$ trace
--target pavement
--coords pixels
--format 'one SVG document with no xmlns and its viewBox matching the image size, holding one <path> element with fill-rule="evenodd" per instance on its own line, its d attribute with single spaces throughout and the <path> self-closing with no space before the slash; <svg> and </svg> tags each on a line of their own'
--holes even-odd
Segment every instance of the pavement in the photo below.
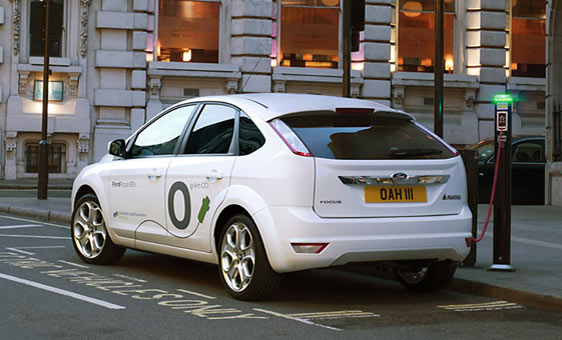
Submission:
<svg viewBox="0 0 562 340">
<path fill-rule="evenodd" d="M 562 312 L 562 207 L 546 206 L 512 206 L 511 215 L 511 266 L 516 270 L 512 272 L 488 271 L 493 262 L 493 218 L 483 240 L 477 245 L 477 259 L 474 266 L 459 266 L 453 280 L 447 288 L 453 291 L 490 297 L 533 306 L 545 309 Z M 0 181 L 0 213 L 29 217 L 55 223 L 70 224 L 71 206 L 70 196 L 71 182 L 62 180 L 49 180 L 49 198 L 45 200 L 37 200 L 36 187 L 32 180 L 23 181 Z M 488 205 L 478 205 L 478 218 L 479 234 L 483 227 L 488 209 Z"/>
</svg>

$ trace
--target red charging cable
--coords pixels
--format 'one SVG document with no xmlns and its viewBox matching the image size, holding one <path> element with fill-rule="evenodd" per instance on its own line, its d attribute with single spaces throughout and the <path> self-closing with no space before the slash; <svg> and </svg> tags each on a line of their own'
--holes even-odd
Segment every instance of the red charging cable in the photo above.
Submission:
<svg viewBox="0 0 562 340">
<path fill-rule="evenodd" d="M 472 241 L 477 243 L 482 240 L 486 232 L 489 222 L 491 215 L 492 207 L 494 200 L 495 192 L 496 188 L 498 171 L 499 167 L 501 152 L 502 147 L 504 142 L 501 142 L 502 134 L 501 130 L 498 137 L 498 149 L 496 154 L 495 165 L 494 176 L 491 194 L 488 212 L 484 227 L 480 236 L 476 239 L 472 237 Z"/>
</svg>

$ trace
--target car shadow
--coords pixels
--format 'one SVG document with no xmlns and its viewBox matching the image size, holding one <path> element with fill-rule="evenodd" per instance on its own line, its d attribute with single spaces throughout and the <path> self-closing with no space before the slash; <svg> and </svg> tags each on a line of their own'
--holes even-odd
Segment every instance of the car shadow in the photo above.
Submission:
<svg viewBox="0 0 562 340">
<path fill-rule="evenodd" d="M 273 303 L 282 303 L 339 306 L 346 309 L 350 306 L 373 305 L 391 305 L 397 307 L 419 303 L 433 303 L 437 300 L 450 300 L 451 292 L 443 291 L 428 293 L 419 293 L 408 291 L 393 279 L 390 272 L 379 272 L 375 271 L 371 274 L 363 269 L 359 272 L 353 267 L 339 267 L 334 269 L 316 269 L 284 274 L 279 289 L 269 300 L 260 302 L 263 306 Z M 213 295 L 218 298 L 234 299 L 226 292 L 220 281 L 217 266 L 170 256 L 149 253 L 133 250 L 128 250 L 116 266 L 132 275 L 141 275 L 152 282 L 162 281 L 190 287 L 201 287 L 200 293 Z"/>
</svg>

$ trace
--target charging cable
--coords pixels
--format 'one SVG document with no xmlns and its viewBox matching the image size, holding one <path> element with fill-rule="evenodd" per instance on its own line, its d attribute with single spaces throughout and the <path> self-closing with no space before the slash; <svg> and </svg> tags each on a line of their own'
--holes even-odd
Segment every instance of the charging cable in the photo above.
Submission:
<svg viewBox="0 0 562 340">
<path fill-rule="evenodd" d="M 503 142 L 501 140 L 503 131 L 500 131 L 498 138 L 498 149 L 496 153 L 495 165 L 494 176 L 491 193 L 487 216 L 481 235 L 476 239 L 472 237 L 472 241 L 477 243 L 482 240 L 486 232 L 489 222 L 491 215 L 492 207 L 494 200 L 497 181 L 499 165 L 500 163 L 501 151 L 503 146 Z"/>
</svg>

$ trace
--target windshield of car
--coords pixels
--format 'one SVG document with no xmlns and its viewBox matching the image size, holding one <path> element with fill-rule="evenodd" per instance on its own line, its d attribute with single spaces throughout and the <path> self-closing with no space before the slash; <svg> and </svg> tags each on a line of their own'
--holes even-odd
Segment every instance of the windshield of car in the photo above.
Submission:
<svg viewBox="0 0 562 340">
<path fill-rule="evenodd" d="M 449 148 L 419 126 L 413 120 L 382 113 L 339 113 L 328 111 L 321 112 L 303 112 L 282 117 L 281 118 L 300 138 L 314 157 L 333 159 L 379 160 L 390 159 L 442 159 L 454 157 L 454 153 Z"/>
<path fill-rule="evenodd" d="M 489 159 L 494 153 L 494 142 L 492 141 L 483 141 L 470 148 L 470 149 L 475 150 L 477 151 L 478 159 L 479 162 L 483 162 Z"/>
</svg>

